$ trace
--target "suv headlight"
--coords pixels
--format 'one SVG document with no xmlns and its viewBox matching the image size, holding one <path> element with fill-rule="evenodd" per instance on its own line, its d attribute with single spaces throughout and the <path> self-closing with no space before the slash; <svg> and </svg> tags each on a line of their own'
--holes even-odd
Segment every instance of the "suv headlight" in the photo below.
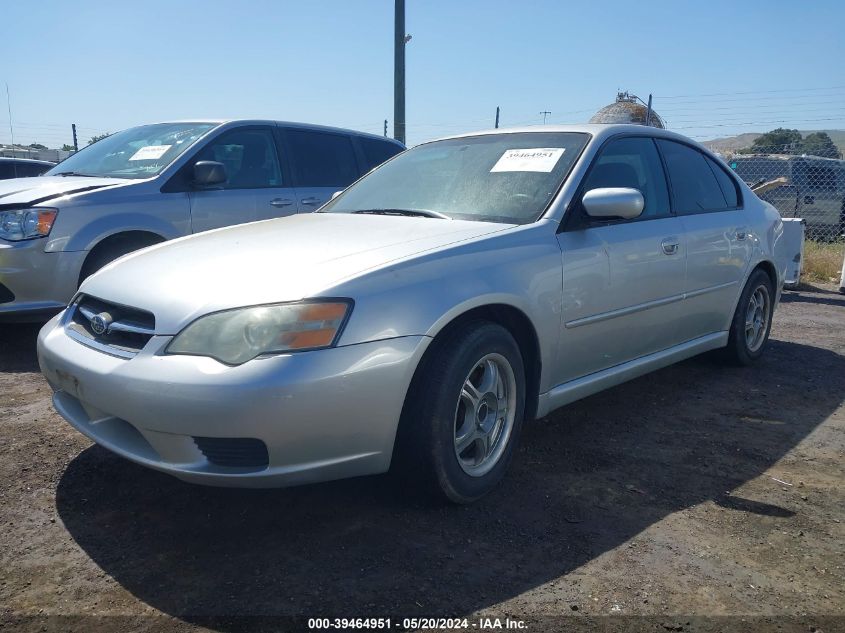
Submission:
<svg viewBox="0 0 845 633">
<path fill-rule="evenodd" d="M 351 310 L 352 302 L 348 300 L 328 300 L 269 305 L 227 310 L 201 317 L 190 324 L 178 334 L 166 349 L 166 354 L 179 354 L 208 356 L 230 365 L 239 365 L 263 354 L 311 350 L 330 347 L 335 344 Z"/>
<path fill-rule="evenodd" d="M 10 241 L 18 241 L 43 237 L 49 235 L 58 213 L 57 209 L 41 208 L 31 208 L 16 210 L 0 211 L 0 238 Z"/>
</svg>

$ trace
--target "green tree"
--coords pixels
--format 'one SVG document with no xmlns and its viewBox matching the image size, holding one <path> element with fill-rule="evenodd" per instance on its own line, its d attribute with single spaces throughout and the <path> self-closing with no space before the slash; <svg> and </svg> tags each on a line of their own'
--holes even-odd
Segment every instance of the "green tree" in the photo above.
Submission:
<svg viewBox="0 0 845 633">
<path fill-rule="evenodd" d="M 785 153 L 783 154 L 795 153 L 795 148 L 802 142 L 802 137 L 799 131 L 794 129 L 778 128 L 768 132 L 755 139 L 748 153 Z"/>
<path fill-rule="evenodd" d="M 64 144 L 61 149 L 63 151 L 74 151 L 74 146 L 68 144 Z"/>
<path fill-rule="evenodd" d="M 43 150 L 49 149 L 45 145 L 37 143 L 33 143 L 28 146 L 30 149 Z"/>
<path fill-rule="evenodd" d="M 91 145 L 111 135 L 110 131 L 109 133 L 99 134 L 100 135 L 95 135 L 88 141 L 88 145 Z"/>
<path fill-rule="evenodd" d="M 804 137 L 799 146 L 800 153 L 816 156 L 831 158 L 841 158 L 840 152 L 830 137 L 826 132 L 813 132 Z"/>
</svg>

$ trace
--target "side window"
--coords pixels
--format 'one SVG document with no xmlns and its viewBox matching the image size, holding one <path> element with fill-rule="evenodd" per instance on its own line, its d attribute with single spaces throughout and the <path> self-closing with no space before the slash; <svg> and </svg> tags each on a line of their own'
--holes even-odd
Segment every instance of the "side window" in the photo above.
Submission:
<svg viewBox="0 0 845 633">
<path fill-rule="evenodd" d="M 592 167 L 584 185 L 584 192 L 597 188 L 616 187 L 634 188 L 642 192 L 645 202 L 645 206 L 640 218 L 653 218 L 666 216 L 670 214 L 667 184 L 658 153 L 652 139 L 643 137 L 632 137 L 612 140 L 604 147 Z"/>
<path fill-rule="evenodd" d="M 209 160 L 223 163 L 226 167 L 227 181 L 223 186 L 224 189 L 240 189 L 278 187 L 283 184 L 274 140 L 271 131 L 262 129 L 243 129 L 225 133 L 205 146 L 198 154 L 195 160 Z"/>
<path fill-rule="evenodd" d="M 707 162 L 717 180 L 728 207 L 735 208 L 739 206 L 739 195 L 737 186 L 735 182 L 718 163 L 705 156 Z"/>
<path fill-rule="evenodd" d="M 726 210 L 728 206 L 719 184 L 704 155 L 700 152 L 688 146 L 676 142 L 659 139 L 657 142 L 666 162 L 672 193 L 675 212 L 681 215 L 686 215 L 711 211 Z"/>
<path fill-rule="evenodd" d="M 14 167 L 11 161 L 0 161 L 0 179 L 11 179 L 15 177 L 15 172 Z"/>
<path fill-rule="evenodd" d="M 395 155 L 402 151 L 401 147 L 391 142 L 382 141 L 365 137 L 359 137 L 359 142 L 363 151 L 365 159 L 368 169 L 373 169 Z"/>
<path fill-rule="evenodd" d="M 26 163 L 18 165 L 18 175 L 22 177 L 33 177 L 38 176 L 44 172 L 47 168 L 39 164 Z"/>
<path fill-rule="evenodd" d="M 296 177 L 295 187 L 345 187 L 358 178 L 358 169 L 351 138 L 346 135 L 298 129 L 287 129 L 286 134 Z"/>
</svg>

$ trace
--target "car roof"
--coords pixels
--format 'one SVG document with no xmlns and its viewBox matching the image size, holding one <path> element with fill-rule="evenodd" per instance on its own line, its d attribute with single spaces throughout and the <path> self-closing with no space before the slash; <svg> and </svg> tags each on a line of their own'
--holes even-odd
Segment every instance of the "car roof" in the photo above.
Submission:
<svg viewBox="0 0 845 633">
<path fill-rule="evenodd" d="M 262 119 L 187 119 L 185 120 L 161 121 L 148 124 L 175 123 L 203 123 L 214 124 L 215 126 L 248 125 L 276 125 L 288 128 L 296 128 L 338 133 L 353 134 L 360 137 L 364 137 L 393 144 L 405 148 L 404 144 L 392 138 L 347 128 L 343 128 L 314 124 L 298 122 L 278 120 Z"/>
<path fill-rule="evenodd" d="M 685 136 L 671 131 L 651 126 L 632 124 L 564 124 L 560 125 L 539 125 L 489 129 L 444 137 L 434 140 L 443 140 L 484 135 L 510 134 L 517 133 L 560 133 L 564 132 L 589 134 L 600 141 L 620 133 L 630 133 L 678 140 L 700 146 L 700 144 Z"/>
<path fill-rule="evenodd" d="M 55 162 L 43 160 L 36 159 L 32 159 L 20 157 L 4 157 L 0 156 L 0 162 L 6 162 L 13 161 L 21 163 L 32 164 L 47 166 L 54 166 L 57 164 Z"/>
</svg>

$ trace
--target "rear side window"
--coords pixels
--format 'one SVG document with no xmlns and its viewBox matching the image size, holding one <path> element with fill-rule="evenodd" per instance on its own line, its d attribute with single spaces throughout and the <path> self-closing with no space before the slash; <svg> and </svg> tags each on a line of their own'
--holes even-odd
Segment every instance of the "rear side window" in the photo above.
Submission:
<svg viewBox="0 0 845 633">
<path fill-rule="evenodd" d="M 722 167 L 716 162 L 705 155 L 705 159 L 713 172 L 717 180 L 720 187 L 728 208 L 735 208 L 739 206 L 739 196 L 736 184 L 732 177 L 728 175 Z"/>
<path fill-rule="evenodd" d="M 38 164 L 28 163 L 19 163 L 17 169 L 18 177 L 32 177 L 37 176 L 45 172 L 45 171 L 51 167 Z"/>
<path fill-rule="evenodd" d="M 306 187 L 345 187 L 358 178 L 358 169 L 351 137 L 344 135 L 306 130 L 288 129 L 287 134 L 290 156 L 296 178 L 295 186 Z"/>
<path fill-rule="evenodd" d="M 725 210 L 728 206 L 721 188 L 704 154 L 688 146 L 659 138 L 657 142 L 665 160 L 671 187 L 675 212 L 682 215 Z"/>
<path fill-rule="evenodd" d="M 359 141 L 364 155 L 368 170 L 373 169 L 395 155 L 402 151 L 402 148 L 394 143 L 363 137 L 359 137 Z"/>
</svg>

